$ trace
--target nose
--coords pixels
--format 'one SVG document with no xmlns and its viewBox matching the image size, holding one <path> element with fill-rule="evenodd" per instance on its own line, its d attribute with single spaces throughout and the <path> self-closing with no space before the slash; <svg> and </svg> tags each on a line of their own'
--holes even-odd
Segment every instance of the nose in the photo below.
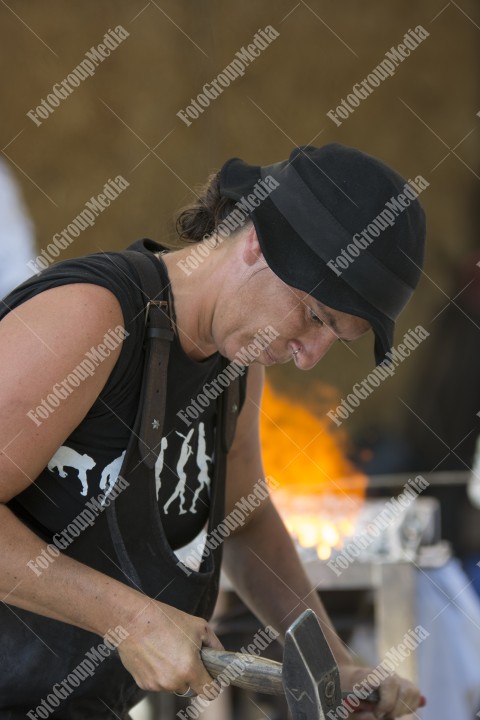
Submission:
<svg viewBox="0 0 480 720">
<path fill-rule="evenodd" d="M 296 364 L 299 369 L 304 370 L 311 370 L 326 354 L 337 340 L 336 336 L 331 329 L 325 327 L 319 332 L 318 330 L 303 341 L 300 351 L 296 356 Z"/>
</svg>

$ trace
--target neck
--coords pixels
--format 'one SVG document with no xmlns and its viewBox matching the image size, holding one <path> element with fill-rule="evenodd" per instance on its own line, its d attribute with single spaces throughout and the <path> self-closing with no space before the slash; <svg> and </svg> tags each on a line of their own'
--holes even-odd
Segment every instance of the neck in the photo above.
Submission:
<svg viewBox="0 0 480 720">
<path fill-rule="evenodd" d="M 194 244 L 180 250 L 163 255 L 162 259 L 166 265 L 171 283 L 171 288 L 175 306 L 177 332 L 182 347 L 188 356 L 195 360 L 203 360 L 217 351 L 212 332 L 213 318 L 218 299 L 222 292 L 223 274 L 221 270 L 226 254 L 224 244 L 210 251 L 205 258 L 195 251 L 195 256 L 200 259 L 200 263 L 192 262 L 192 251 L 198 250 L 199 244 Z"/>
</svg>

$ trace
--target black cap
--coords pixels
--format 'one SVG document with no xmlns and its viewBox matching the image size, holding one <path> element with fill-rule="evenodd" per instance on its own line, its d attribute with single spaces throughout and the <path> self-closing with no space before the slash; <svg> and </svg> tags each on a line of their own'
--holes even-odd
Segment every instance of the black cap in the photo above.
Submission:
<svg viewBox="0 0 480 720">
<path fill-rule="evenodd" d="M 381 161 L 358 150 L 337 144 L 330 144 L 320 148 L 301 146 L 294 149 L 288 160 L 267 166 L 252 166 L 237 158 L 229 159 L 220 170 L 220 192 L 224 196 L 238 201 L 260 187 L 266 196 L 250 213 L 266 261 L 274 273 L 287 284 L 310 294 L 325 305 L 342 312 L 361 317 L 369 321 L 375 334 L 375 359 L 379 364 L 392 347 L 395 321 L 409 299 L 420 278 L 424 255 L 425 229 L 425 216 L 416 196 L 423 188 L 417 189 Z"/>
</svg>

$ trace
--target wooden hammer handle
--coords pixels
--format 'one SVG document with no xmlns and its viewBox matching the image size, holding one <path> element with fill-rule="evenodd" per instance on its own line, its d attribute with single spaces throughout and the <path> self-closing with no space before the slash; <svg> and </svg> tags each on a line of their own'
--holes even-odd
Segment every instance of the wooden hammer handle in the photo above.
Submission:
<svg viewBox="0 0 480 720">
<path fill-rule="evenodd" d="M 201 657 L 204 664 L 211 676 L 216 678 L 220 675 L 224 676 L 228 683 L 252 691 L 274 695 L 280 695 L 284 694 L 282 678 L 282 663 L 244 653 L 229 652 L 224 650 L 216 650 L 204 647 L 201 651 Z"/>
<path fill-rule="evenodd" d="M 282 663 L 244 653 L 231 652 L 223 650 L 216 650 L 204 647 L 201 651 L 201 658 L 210 675 L 215 679 L 223 673 L 228 683 L 247 690 L 274 695 L 283 695 L 285 691 L 282 680 Z M 364 700 L 368 703 L 376 704 L 380 698 L 379 690 L 375 690 Z M 343 691 L 341 696 L 346 700 L 352 692 Z M 420 700 L 420 708 L 427 703 L 423 695 Z"/>
</svg>

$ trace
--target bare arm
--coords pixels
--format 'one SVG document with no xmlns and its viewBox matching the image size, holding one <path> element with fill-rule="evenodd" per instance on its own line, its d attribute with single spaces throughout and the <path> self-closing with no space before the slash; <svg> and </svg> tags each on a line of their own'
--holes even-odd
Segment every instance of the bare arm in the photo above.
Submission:
<svg viewBox="0 0 480 720">
<path fill-rule="evenodd" d="M 355 666 L 349 652 L 336 634 L 317 593 L 312 587 L 306 576 L 290 537 L 273 504 L 267 499 L 249 515 L 245 524 L 225 541 L 225 568 L 239 595 L 261 620 L 283 633 L 296 617 L 307 608 L 312 608 L 317 615 L 340 668 L 343 688 L 349 689 L 367 675 L 370 670 Z M 262 368 L 254 365 L 249 372 L 249 383 L 246 403 L 242 410 L 235 442 L 229 457 L 227 495 L 227 513 L 242 496 L 248 495 L 259 478 L 264 477 L 259 442 L 258 416 L 263 380 Z M 377 711 L 393 713 L 393 717 L 404 715 L 418 706 L 419 691 L 409 682 L 394 676 L 382 682 L 382 701 Z M 369 713 L 358 717 L 374 720 L 374 715 Z"/>
<path fill-rule="evenodd" d="M 39 425 L 27 414 L 39 405 L 42 399 L 75 368 L 89 349 L 101 343 L 106 332 L 124 323 L 118 300 L 108 290 L 92 285 L 71 285 L 46 291 L 19 307 L 0 322 L 0 396 L 3 402 L 0 417 L 0 541 L 5 550 L 0 556 L 0 596 L 5 602 L 79 627 L 102 636 L 111 628 L 121 624 L 130 634 L 119 647 L 120 657 L 140 686 L 152 690 L 184 690 L 188 684 L 199 690 L 211 679 L 199 661 L 198 648 L 203 644 L 221 647 L 205 620 L 190 616 L 164 604 L 151 600 L 141 593 L 62 554 L 38 577 L 26 564 L 40 554 L 46 545 L 19 520 L 4 504 L 32 483 L 58 448 L 85 416 L 106 383 L 120 352 L 120 345 L 97 367 L 94 375 L 84 380 L 79 388 L 61 402 L 52 414 Z"/>
</svg>

